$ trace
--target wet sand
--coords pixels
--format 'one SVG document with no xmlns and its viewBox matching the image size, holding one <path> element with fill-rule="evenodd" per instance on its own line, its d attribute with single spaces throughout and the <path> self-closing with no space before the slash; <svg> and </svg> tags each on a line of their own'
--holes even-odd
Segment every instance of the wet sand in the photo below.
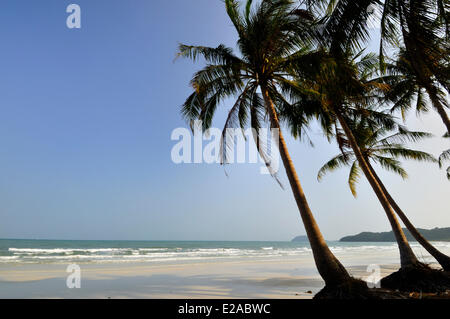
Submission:
<svg viewBox="0 0 450 319">
<path fill-rule="evenodd" d="M 66 282 L 70 273 L 66 272 L 67 265 L 55 264 L 0 265 L 0 298 L 146 298 L 179 298 L 183 299 L 220 298 L 288 298 L 309 299 L 322 288 L 324 284 L 317 272 L 311 260 L 291 258 L 284 260 L 272 260 L 207 262 L 171 265 L 158 265 L 142 263 L 131 264 L 127 263 L 105 264 L 80 264 L 81 272 L 81 288 L 68 289 Z M 371 273 L 367 272 L 367 264 L 347 266 L 352 274 L 365 280 Z M 396 270 L 399 265 L 392 264 L 381 266 L 381 277 Z"/>
</svg>

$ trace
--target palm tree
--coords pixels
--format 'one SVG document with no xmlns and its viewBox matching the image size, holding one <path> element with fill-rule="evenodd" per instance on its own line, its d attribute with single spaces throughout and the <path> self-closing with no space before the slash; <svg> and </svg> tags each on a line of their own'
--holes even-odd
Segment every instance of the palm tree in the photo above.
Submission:
<svg viewBox="0 0 450 319">
<path fill-rule="evenodd" d="M 410 68 L 409 74 L 413 73 L 420 87 L 427 92 L 432 102 L 433 107 L 437 110 L 450 134 L 450 121 L 446 110 L 447 106 L 444 102 L 439 87 L 443 86 L 449 91 L 450 71 L 448 54 L 449 50 L 448 40 L 449 34 L 449 6 L 447 0 L 362 0 L 358 1 L 346 0 L 338 1 L 318 1 L 319 4 L 328 3 L 327 11 L 331 14 L 323 34 L 330 44 L 330 49 L 333 54 L 345 50 L 350 46 L 357 47 L 369 39 L 368 25 L 367 21 L 370 15 L 369 8 L 381 10 L 381 30 L 380 53 L 381 66 L 384 70 L 385 47 L 388 42 L 397 48 L 402 41 L 405 48 L 403 55 L 409 62 Z"/>
<path fill-rule="evenodd" d="M 209 128 L 217 106 L 226 98 L 235 97 L 235 104 L 230 110 L 224 128 L 223 139 L 222 162 L 227 163 L 227 150 L 230 144 L 226 137 L 226 129 L 236 124 L 243 129 L 249 120 L 253 132 L 259 132 L 264 116 L 268 116 L 271 128 L 279 129 L 279 149 L 288 179 L 310 242 L 317 268 L 328 287 L 335 287 L 352 282 L 352 278 L 327 246 L 313 215 L 290 156 L 280 126 L 274 98 L 284 101 L 284 97 L 280 92 L 280 86 L 286 91 L 295 89 L 295 84 L 291 79 L 294 74 L 293 66 L 298 56 L 305 54 L 303 47 L 312 40 L 313 18 L 308 12 L 294 8 L 290 0 L 264 0 L 252 11 L 252 0 L 247 1 L 243 14 L 240 10 L 238 2 L 233 0 L 225 0 L 226 10 L 239 36 L 238 45 L 242 57 L 233 54 L 232 50 L 221 45 L 216 48 L 197 46 L 179 45 L 179 56 L 195 60 L 201 55 L 206 61 L 208 65 L 195 74 L 191 82 L 194 91 L 183 104 L 182 113 L 189 122 L 198 119 L 203 122 L 203 130 Z M 253 136 L 257 145 L 260 137 L 255 133 Z M 266 158 L 262 149 L 258 146 L 262 159 Z"/>
<path fill-rule="evenodd" d="M 437 111 L 450 132 L 450 120 L 445 110 L 449 107 L 446 98 L 445 92 L 436 86 L 430 86 L 419 77 L 415 71 L 412 63 L 408 56 L 406 49 L 400 48 L 397 59 L 386 64 L 387 75 L 383 78 L 389 85 L 391 89 L 386 96 L 390 100 L 394 103 L 392 108 L 392 112 L 400 110 L 404 120 L 407 112 L 414 104 L 417 114 L 428 111 L 429 109 L 426 99 L 426 94 L 431 101 L 432 105 Z"/>
<path fill-rule="evenodd" d="M 414 71 L 411 63 L 408 59 L 406 52 L 404 48 L 400 48 L 399 53 L 396 60 L 390 61 L 386 64 L 387 75 L 382 78 L 391 88 L 385 97 L 393 103 L 392 112 L 400 111 L 404 120 L 406 116 L 406 112 L 414 106 L 417 114 L 429 111 L 429 106 L 427 102 L 426 95 L 431 100 L 432 104 L 441 116 L 441 117 L 448 127 L 450 121 L 445 110 L 449 107 L 446 97 L 446 93 L 438 87 L 434 87 L 434 94 L 428 94 L 429 90 L 424 90 L 420 80 Z M 450 153 L 448 149 L 442 153 L 439 159 L 439 166 L 442 168 L 444 161 L 450 158 Z M 447 170 L 447 177 L 450 181 L 450 166 Z M 444 137 L 449 137 L 449 132 L 445 133 Z M 450 92 L 448 83 L 445 87 Z M 447 73 L 450 73 L 450 69 L 448 69 Z"/>
<path fill-rule="evenodd" d="M 296 79 L 307 94 L 298 94 L 297 105 L 283 106 L 283 115 L 287 116 L 289 123 L 295 123 L 300 113 L 300 118 L 314 116 L 322 118 L 321 122 L 335 127 L 336 132 L 339 125 L 343 132 L 348 144 L 353 151 L 358 161 L 359 166 L 364 173 L 371 186 L 383 207 L 394 233 L 399 247 L 401 264 L 401 269 L 412 268 L 422 269 L 426 266 L 419 262 L 411 248 L 391 206 L 382 188 L 367 162 L 349 125 L 347 119 L 356 114 L 367 116 L 376 113 L 371 110 L 373 104 L 379 100 L 380 92 L 386 91 L 386 85 L 373 78 L 376 67 L 377 58 L 373 53 L 360 58 L 361 53 L 355 55 L 348 48 L 346 52 L 334 50 L 335 54 L 329 53 L 328 57 L 321 59 L 319 63 L 313 67 L 306 69 L 297 69 Z M 298 109 L 292 113 L 288 111 Z M 375 119 L 380 122 L 380 117 Z"/>
<path fill-rule="evenodd" d="M 348 53 L 361 48 L 369 39 L 368 22 L 371 6 L 381 8 L 382 13 L 381 24 L 381 35 L 383 40 L 394 40 L 399 26 L 409 54 L 416 62 L 418 56 L 417 51 L 424 57 L 419 71 L 427 70 L 427 78 L 420 74 L 422 80 L 428 80 L 426 88 L 435 101 L 440 100 L 436 96 L 436 91 L 431 89 L 438 87 L 438 83 L 447 88 L 449 83 L 448 60 L 445 54 L 448 50 L 448 45 L 440 46 L 445 41 L 438 41 L 439 35 L 437 27 L 443 24 L 431 23 L 428 19 L 428 13 L 435 9 L 440 15 L 435 21 L 446 21 L 447 15 L 442 19 L 443 7 L 446 11 L 445 0 L 428 1 L 414 0 L 405 1 L 399 0 L 363 0 L 357 1 L 341 0 L 339 1 L 317 1 L 318 5 L 312 5 L 322 11 L 321 4 L 328 3 L 327 16 L 321 32 L 323 40 L 322 45 L 335 61 L 334 74 L 339 74 L 329 84 L 325 90 L 329 94 L 323 94 L 323 87 L 319 91 L 324 109 L 331 114 L 331 121 L 339 123 L 356 157 L 361 168 L 383 206 L 394 232 L 400 250 L 401 262 L 401 267 L 400 271 L 383 280 L 386 286 L 400 283 L 405 275 L 412 274 L 416 278 L 415 274 L 420 273 L 419 277 L 426 278 L 431 287 L 435 286 L 431 278 L 429 269 L 419 262 L 410 247 L 384 193 L 383 189 L 372 172 L 370 166 L 364 158 L 346 121 L 350 105 L 356 102 L 363 110 L 368 108 L 367 102 L 371 100 L 371 87 L 382 85 L 379 81 L 360 81 L 356 72 L 352 72 L 352 66 L 348 64 Z M 398 15 L 398 8 L 413 4 L 410 8 L 417 7 L 419 1 L 427 3 L 414 13 L 410 9 L 409 25 L 405 25 L 404 9 L 402 15 Z M 381 41 L 380 50 L 380 66 L 384 66 L 384 57 L 383 41 Z M 423 66 L 423 61 L 433 62 L 428 66 Z M 414 26 L 413 19 L 420 23 L 420 27 Z M 350 70 L 350 74 L 346 74 L 346 70 Z M 337 86 L 343 90 L 336 89 Z M 394 278 L 401 280 L 390 280 Z M 425 18 L 421 19 L 422 14 Z M 448 283 L 447 279 L 443 280 Z"/>
<path fill-rule="evenodd" d="M 354 122 L 350 125 L 363 155 L 371 170 L 381 187 L 390 204 L 415 239 L 440 263 L 444 270 L 450 270 L 450 257 L 442 253 L 427 241 L 413 225 L 387 190 L 385 186 L 372 166 L 372 162 L 379 164 L 384 168 L 399 175 L 404 179 L 408 176 L 406 172 L 402 167 L 398 158 L 429 162 L 436 162 L 437 160 L 430 154 L 416 150 L 406 148 L 401 144 L 410 141 L 415 142 L 432 136 L 431 134 L 422 132 L 412 132 L 400 126 L 397 133 L 387 136 L 388 131 L 385 127 L 374 128 L 365 120 L 359 120 Z M 342 166 L 350 166 L 350 173 L 348 179 L 348 183 L 352 193 L 356 198 L 356 184 L 361 174 L 359 166 L 354 153 L 343 140 L 340 144 L 342 153 L 336 156 L 329 161 L 319 170 L 318 179 L 321 180 L 327 172 L 336 170 Z"/>
<path fill-rule="evenodd" d="M 448 130 L 450 133 L 450 121 L 440 100 L 439 93 L 439 85 L 444 86 L 448 91 L 450 81 L 448 62 L 448 40 L 442 35 L 448 32 L 448 27 L 446 11 L 448 11 L 448 4 L 443 1 L 420 0 L 398 1 L 394 6 L 388 9 L 391 17 L 396 17 L 399 22 L 398 27 L 402 36 L 404 47 L 404 55 L 409 60 L 411 68 L 417 78 L 419 83 L 429 95 L 433 105 L 437 110 Z M 385 30 L 383 38 L 391 37 L 392 40 L 396 36 L 396 32 L 392 30 L 388 31 Z"/>
</svg>

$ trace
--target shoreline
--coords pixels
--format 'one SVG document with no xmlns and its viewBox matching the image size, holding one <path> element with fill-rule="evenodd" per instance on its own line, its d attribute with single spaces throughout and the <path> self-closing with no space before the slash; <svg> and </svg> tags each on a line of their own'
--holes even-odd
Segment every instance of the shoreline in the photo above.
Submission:
<svg viewBox="0 0 450 319">
<path fill-rule="evenodd" d="M 220 258 L 211 257 L 188 260 L 141 261 L 137 262 L 124 258 L 120 261 L 88 262 L 69 260 L 56 263 L 34 263 L 6 262 L 0 263 L 0 299 L 64 298 L 75 299 L 135 298 L 142 299 L 310 299 L 323 288 L 324 283 L 317 271 L 311 251 L 304 251 L 295 255 L 281 256 L 247 256 Z M 399 269 L 399 250 L 390 246 L 357 247 L 351 249 L 335 246 L 332 251 L 353 276 L 364 280 L 374 276 L 380 279 Z M 74 263 L 79 264 L 81 276 L 81 288 L 69 289 L 66 283 L 67 277 L 72 274 L 66 271 L 67 267 Z M 435 266 L 432 257 L 417 245 L 412 245 L 413 249 L 422 262 Z M 445 245 L 443 253 L 450 254 L 450 246 Z"/>
</svg>

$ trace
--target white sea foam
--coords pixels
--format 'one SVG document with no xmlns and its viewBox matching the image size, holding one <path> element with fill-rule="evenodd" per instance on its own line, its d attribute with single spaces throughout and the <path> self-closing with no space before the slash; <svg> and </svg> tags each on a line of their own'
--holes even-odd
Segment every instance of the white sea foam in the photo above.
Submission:
<svg viewBox="0 0 450 319">
<path fill-rule="evenodd" d="M 55 248 L 49 249 L 27 248 L 9 248 L 8 251 L 18 253 L 41 254 L 54 254 L 67 253 L 80 252 L 95 253 L 118 252 L 122 252 L 131 250 L 131 248 L 97 248 L 93 249 L 75 248 L 67 249 L 69 248 Z"/>
<path fill-rule="evenodd" d="M 181 262 L 185 261 L 237 259 L 259 258 L 279 258 L 288 257 L 311 258 L 312 253 L 311 248 L 307 245 L 298 246 L 286 244 L 279 245 L 236 245 L 236 247 L 189 247 L 185 248 L 175 247 L 142 247 L 102 248 L 98 247 L 90 248 L 19 248 L 13 247 L 0 251 L 0 263 L 59 263 L 80 262 L 85 263 L 124 262 Z M 331 242 L 330 249 L 341 258 L 363 254 L 370 256 L 385 255 L 394 256 L 399 253 L 396 243 L 345 243 Z M 427 253 L 418 243 L 414 242 L 410 244 L 418 256 L 425 260 L 429 260 Z M 437 242 L 433 245 L 445 252 L 450 252 L 450 242 Z"/>
</svg>

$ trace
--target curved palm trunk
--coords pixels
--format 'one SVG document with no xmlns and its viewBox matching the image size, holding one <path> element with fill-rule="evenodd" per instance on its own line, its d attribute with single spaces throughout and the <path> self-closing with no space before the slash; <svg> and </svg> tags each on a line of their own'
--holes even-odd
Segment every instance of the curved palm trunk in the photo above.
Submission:
<svg viewBox="0 0 450 319">
<path fill-rule="evenodd" d="M 374 169 L 366 157 L 366 161 L 371 171 L 384 193 L 390 204 L 415 239 L 438 261 L 445 271 L 450 271 L 450 257 L 444 254 L 435 248 L 414 226 L 410 221 L 392 197 L 376 173 Z"/>
<path fill-rule="evenodd" d="M 387 198 L 386 197 L 364 158 L 362 153 L 351 130 L 342 115 L 335 110 L 335 113 L 343 129 L 357 158 L 359 164 L 371 186 L 383 207 L 388 218 L 397 241 L 399 247 L 401 264 L 401 268 L 420 265 L 420 263 L 412 250 L 391 207 Z"/>
<path fill-rule="evenodd" d="M 350 280 L 350 276 L 344 267 L 333 254 L 327 245 L 322 235 L 309 206 L 287 148 L 286 143 L 282 134 L 279 123 L 277 114 L 272 100 L 269 95 L 266 87 L 261 86 L 263 96 L 269 115 L 272 128 L 279 129 L 279 147 L 280 153 L 290 184 L 293 193 L 311 246 L 315 262 L 319 272 L 327 286 L 335 286 L 346 282 Z"/>
</svg>

